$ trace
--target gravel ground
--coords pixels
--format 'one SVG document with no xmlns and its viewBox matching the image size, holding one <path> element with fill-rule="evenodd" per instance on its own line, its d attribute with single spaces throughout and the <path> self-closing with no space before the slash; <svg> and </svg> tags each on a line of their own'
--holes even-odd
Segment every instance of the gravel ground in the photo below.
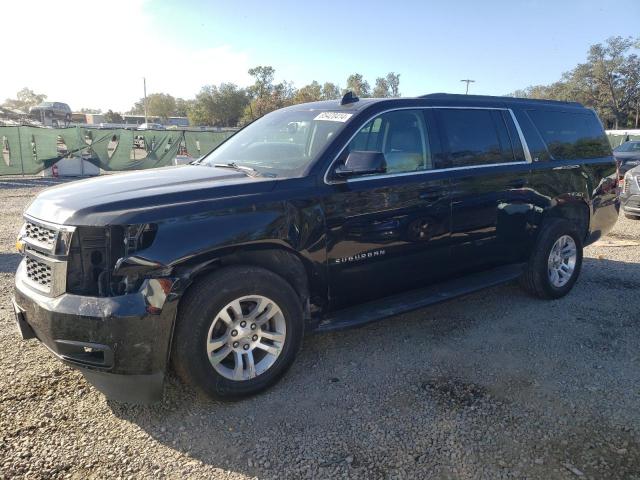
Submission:
<svg viewBox="0 0 640 480">
<path fill-rule="evenodd" d="M 77 373 L 54 359 L 37 341 L 22 342 L 16 334 L 10 303 L 13 273 L 19 260 L 13 248 L 21 213 L 30 198 L 52 180 L 2 180 L 0 186 L 3 207 L 0 220 L 0 477 L 57 478 L 290 478 L 432 478 L 436 479 L 515 478 L 549 479 L 604 478 L 640 479 L 640 339 L 639 333 L 640 223 L 621 217 L 614 231 L 603 241 L 586 249 L 582 276 L 570 296 L 549 303 L 530 298 L 514 285 L 500 287 L 354 330 L 308 337 L 297 363 L 276 387 L 257 397 L 237 403 L 220 403 L 196 396 L 171 377 L 167 383 L 163 402 L 150 407 L 131 406 L 108 402 Z"/>
</svg>

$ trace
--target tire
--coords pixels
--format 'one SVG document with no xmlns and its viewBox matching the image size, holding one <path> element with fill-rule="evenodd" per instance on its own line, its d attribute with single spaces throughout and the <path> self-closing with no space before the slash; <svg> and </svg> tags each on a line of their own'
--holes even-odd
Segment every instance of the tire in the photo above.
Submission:
<svg viewBox="0 0 640 480">
<path fill-rule="evenodd" d="M 624 215 L 627 219 L 634 220 L 640 220 L 640 216 L 624 213 Z"/>
<path fill-rule="evenodd" d="M 583 255 L 583 245 L 582 238 L 576 226 L 572 223 L 563 219 L 551 219 L 544 224 L 542 231 L 539 234 L 536 244 L 527 264 L 526 269 L 521 278 L 521 286 L 532 295 L 542 299 L 555 299 L 563 297 L 570 291 L 577 280 L 581 270 Z M 557 254 L 562 254 L 556 250 L 552 258 L 552 250 L 556 244 L 563 245 L 565 240 L 567 245 L 563 252 L 570 252 L 571 239 L 575 248 L 575 256 L 573 262 L 563 258 L 559 263 Z M 567 271 L 572 263 L 571 273 L 568 278 L 557 276 L 557 270 Z M 556 271 L 555 279 L 552 273 L 552 269 Z"/>
<path fill-rule="evenodd" d="M 302 307 L 299 297 L 289 283 L 274 273 L 261 268 L 249 266 L 234 266 L 221 269 L 203 278 L 190 288 L 181 301 L 178 312 L 172 349 L 172 363 L 175 371 L 184 382 L 217 399 L 230 400 L 255 394 L 275 384 L 292 364 L 301 346 L 304 330 Z M 239 301 L 239 306 L 243 313 L 239 315 L 235 301 Z M 267 308 L 262 315 L 256 313 L 262 307 Z M 242 372 L 238 368 L 238 364 L 242 365 Z M 220 359 L 228 351 L 227 355 Z"/>
</svg>

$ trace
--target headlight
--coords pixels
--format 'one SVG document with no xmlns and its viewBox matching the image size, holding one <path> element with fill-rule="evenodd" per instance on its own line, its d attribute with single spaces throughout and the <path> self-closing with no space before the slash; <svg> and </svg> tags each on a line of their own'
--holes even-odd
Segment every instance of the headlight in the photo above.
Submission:
<svg viewBox="0 0 640 480">
<path fill-rule="evenodd" d="M 125 256 L 127 256 L 149 247 L 153 242 L 157 229 L 157 225 L 153 224 L 140 224 L 138 225 L 130 225 L 125 228 L 124 240 Z"/>
<path fill-rule="evenodd" d="M 56 250 L 55 255 L 65 256 L 68 255 L 71 244 L 73 232 L 72 230 L 63 230 L 58 231 L 58 236 L 56 244 Z"/>
</svg>

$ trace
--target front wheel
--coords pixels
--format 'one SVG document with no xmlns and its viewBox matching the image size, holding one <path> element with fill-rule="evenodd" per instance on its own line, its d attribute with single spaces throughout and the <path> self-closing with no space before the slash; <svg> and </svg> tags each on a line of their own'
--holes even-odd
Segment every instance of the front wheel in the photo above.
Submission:
<svg viewBox="0 0 640 480">
<path fill-rule="evenodd" d="M 179 376 L 187 383 L 216 398 L 235 398 L 254 394 L 274 384 L 291 365 L 301 344 L 303 333 L 302 310 L 300 300 L 291 286 L 282 278 L 267 270 L 249 266 L 225 268 L 203 279 L 190 290 L 182 301 L 177 321 L 173 353 L 173 365 Z"/>
<path fill-rule="evenodd" d="M 570 291 L 577 280 L 581 269 L 583 254 L 583 246 L 581 237 L 575 225 L 568 221 L 560 219 L 550 219 L 541 231 L 524 273 L 521 279 L 521 283 L 525 290 L 535 296 L 545 299 L 554 299 L 562 297 Z"/>
</svg>

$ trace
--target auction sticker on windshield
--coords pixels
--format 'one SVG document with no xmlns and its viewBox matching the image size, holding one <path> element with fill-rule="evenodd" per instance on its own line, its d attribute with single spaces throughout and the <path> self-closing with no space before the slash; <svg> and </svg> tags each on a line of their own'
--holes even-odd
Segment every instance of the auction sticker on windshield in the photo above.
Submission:
<svg viewBox="0 0 640 480">
<path fill-rule="evenodd" d="M 317 121 L 319 120 L 330 121 L 341 122 L 345 122 L 353 115 L 349 113 L 335 112 L 322 112 L 313 119 Z"/>
</svg>

